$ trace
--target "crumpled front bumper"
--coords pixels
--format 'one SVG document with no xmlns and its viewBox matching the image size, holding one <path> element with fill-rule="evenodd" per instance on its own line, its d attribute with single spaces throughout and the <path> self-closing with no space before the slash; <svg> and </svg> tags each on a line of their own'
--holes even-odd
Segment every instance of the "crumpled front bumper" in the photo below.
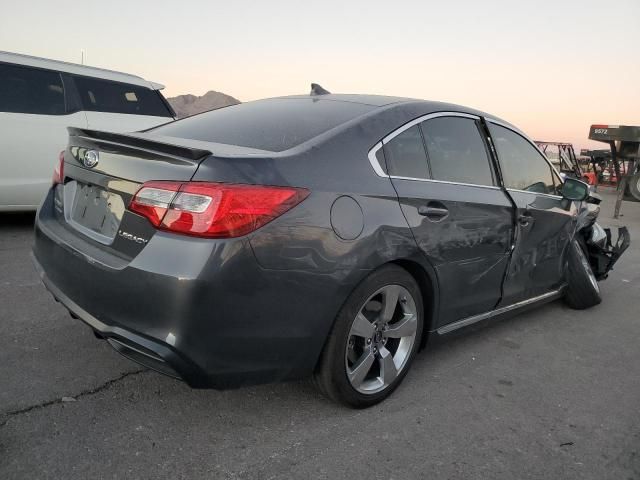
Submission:
<svg viewBox="0 0 640 480">
<path fill-rule="evenodd" d="M 630 236 L 627 226 L 618 227 L 618 237 L 614 244 L 612 240 L 612 232 L 610 228 L 604 228 L 595 223 L 591 229 L 589 237 L 586 242 L 590 263 L 597 280 L 602 280 L 607 278 L 609 272 L 628 247 L 630 244 Z"/>
</svg>

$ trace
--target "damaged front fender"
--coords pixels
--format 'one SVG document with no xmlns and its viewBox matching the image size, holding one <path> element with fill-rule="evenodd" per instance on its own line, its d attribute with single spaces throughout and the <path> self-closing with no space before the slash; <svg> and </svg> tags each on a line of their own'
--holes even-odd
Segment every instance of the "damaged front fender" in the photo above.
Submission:
<svg viewBox="0 0 640 480">
<path fill-rule="evenodd" d="M 597 280 L 602 280 L 608 277 L 608 273 L 630 244 L 630 235 L 628 229 L 624 226 L 618 228 L 618 237 L 614 244 L 612 241 L 612 233 L 610 228 L 604 228 L 594 222 L 591 227 L 586 229 L 581 232 L 586 246 L 591 266 L 594 274 Z"/>
</svg>

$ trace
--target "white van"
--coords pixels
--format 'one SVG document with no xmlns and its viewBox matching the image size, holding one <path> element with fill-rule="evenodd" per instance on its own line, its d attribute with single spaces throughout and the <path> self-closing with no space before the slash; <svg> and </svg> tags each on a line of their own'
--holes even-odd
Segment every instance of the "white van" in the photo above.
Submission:
<svg viewBox="0 0 640 480">
<path fill-rule="evenodd" d="M 175 113 L 160 91 L 164 86 L 133 75 L 108 70 L 0 51 L 0 173 L 0 211 L 18 211 L 35 210 L 50 185 L 52 173 L 59 154 L 67 146 L 67 126 L 117 132 L 141 130 L 175 120 Z"/>
</svg>

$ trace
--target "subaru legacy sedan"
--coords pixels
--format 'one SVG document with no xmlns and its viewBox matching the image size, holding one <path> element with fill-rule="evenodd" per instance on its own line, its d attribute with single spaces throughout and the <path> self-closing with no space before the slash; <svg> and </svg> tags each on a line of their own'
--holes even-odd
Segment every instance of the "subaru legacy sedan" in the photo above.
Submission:
<svg viewBox="0 0 640 480">
<path fill-rule="evenodd" d="M 254 101 L 209 112 L 130 135 L 70 127 L 68 144 L 54 173 L 53 183 L 36 216 L 34 260 L 45 286 L 66 308 L 124 356 L 195 387 L 225 389 L 250 384 L 311 377 L 326 396 L 352 407 L 367 407 L 383 400 L 398 386 L 428 338 L 562 297 L 572 308 L 586 308 L 601 302 L 599 284 L 629 242 L 625 230 L 616 246 L 595 221 L 598 207 L 586 184 L 574 179 L 563 180 L 532 141 L 514 126 L 489 114 L 450 104 L 384 96 L 336 95 L 315 87 L 311 94 Z"/>
</svg>

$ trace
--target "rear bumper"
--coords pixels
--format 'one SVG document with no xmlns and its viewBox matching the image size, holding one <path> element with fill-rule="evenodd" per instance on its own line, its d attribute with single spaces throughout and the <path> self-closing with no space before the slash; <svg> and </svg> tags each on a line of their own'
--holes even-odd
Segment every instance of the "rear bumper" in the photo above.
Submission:
<svg viewBox="0 0 640 480">
<path fill-rule="evenodd" d="M 99 320 L 77 304 L 66 295 L 54 284 L 50 281 L 36 257 L 32 255 L 34 265 L 44 285 L 53 296 L 55 300 L 61 303 L 70 313 L 73 317 L 81 320 L 93 329 L 97 336 L 106 339 L 113 348 L 124 356 L 134 361 L 166 375 L 183 380 L 193 387 L 205 387 L 209 384 L 205 372 L 188 359 L 184 357 L 168 345 L 148 338 L 123 328 L 106 324 Z"/>
<path fill-rule="evenodd" d="M 139 254 L 132 259 L 110 258 L 104 250 L 54 218 L 49 194 L 36 217 L 33 258 L 45 286 L 72 314 L 82 320 L 122 354 L 157 371 L 182 379 L 192 387 L 226 389 L 245 385 L 300 378 L 312 373 L 337 312 L 353 286 L 340 271 L 329 274 L 287 270 L 271 270 L 260 267 L 246 238 L 226 240 L 208 240 L 157 232 Z"/>
</svg>

